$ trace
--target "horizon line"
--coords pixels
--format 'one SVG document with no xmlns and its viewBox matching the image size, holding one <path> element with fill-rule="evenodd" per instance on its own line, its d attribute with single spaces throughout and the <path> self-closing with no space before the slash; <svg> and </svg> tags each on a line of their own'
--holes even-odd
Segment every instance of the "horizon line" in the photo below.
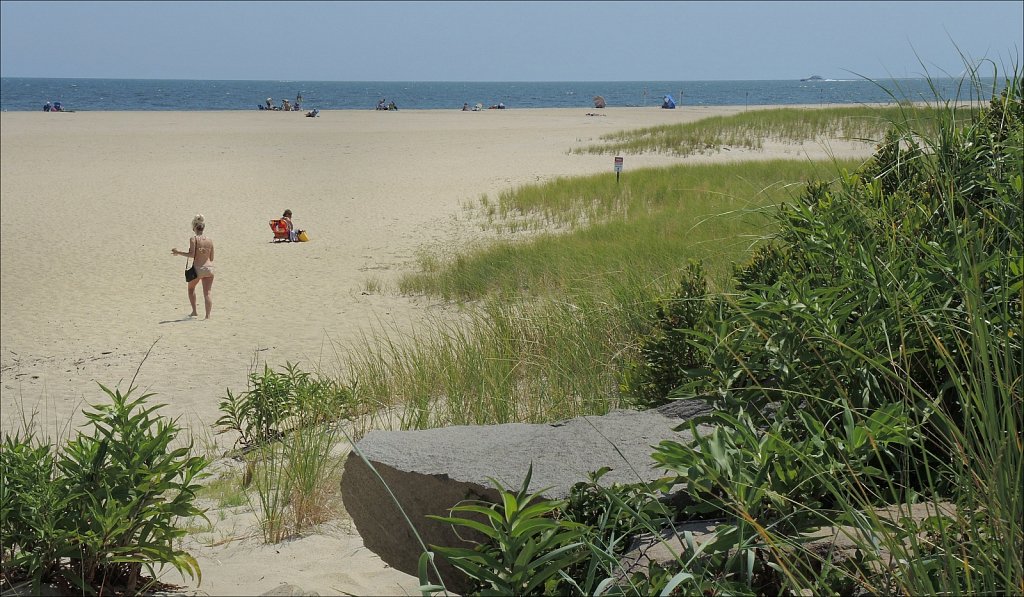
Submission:
<svg viewBox="0 0 1024 597">
<path fill-rule="evenodd" d="M 354 80 L 274 79 L 254 79 L 172 78 L 122 77 L 75 77 L 2 75 L 0 79 L 67 80 L 112 80 L 135 81 L 218 81 L 272 83 L 471 83 L 633 83 L 696 82 L 747 82 L 770 81 L 791 81 L 802 80 L 806 77 L 775 79 L 645 79 L 641 80 L 589 79 L 545 80 L 378 80 Z M 851 75 L 846 78 L 824 77 L 824 80 L 843 81 L 868 81 L 934 79 L 940 78 L 957 79 L 957 76 L 948 75 L 943 77 L 926 76 L 908 77 L 887 77 L 879 78 Z"/>
</svg>

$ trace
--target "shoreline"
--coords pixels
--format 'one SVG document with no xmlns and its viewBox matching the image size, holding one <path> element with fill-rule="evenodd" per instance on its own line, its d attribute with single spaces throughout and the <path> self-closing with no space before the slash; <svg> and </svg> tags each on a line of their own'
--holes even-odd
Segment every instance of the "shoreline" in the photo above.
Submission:
<svg viewBox="0 0 1024 597">
<path fill-rule="evenodd" d="M 790 108 L 803 109 L 878 107 L 887 107 L 899 104 L 922 106 L 934 105 L 934 101 L 904 101 L 840 103 L 835 102 L 778 104 L 733 104 L 695 105 L 677 104 L 676 108 L 664 109 L 657 105 L 643 106 L 607 106 L 601 109 L 590 106 L 568 107 L 508 107 L 500 109 L 485 107 L 479 110 L 463 110 L 459 107 L 445 108 L 401 108 L 394 110 L 379 110 L 372 108 L 318 108 L 314 106 L 304 107 L 300 110 L 257 109 L 245 108 L 190 110 L 112 110 L 70 109 L 57 112 L 45 112 L 41 109 L 23 110 L 0 110 L 0 114 L 166 114 L 170 113 L 181 114 L 270 113 L 297 114 L 303 116 L 315 108 L 322 114 L 351 113 L 391 113 L 408 112 L 431 113 L 471 112 L 476 113 L 536 111 L 655 111 L 667 113 L 691 110 L 721 110 L 725 112 Z M 960 102 L 965 105 L 971 102 Z"/>
</svg>

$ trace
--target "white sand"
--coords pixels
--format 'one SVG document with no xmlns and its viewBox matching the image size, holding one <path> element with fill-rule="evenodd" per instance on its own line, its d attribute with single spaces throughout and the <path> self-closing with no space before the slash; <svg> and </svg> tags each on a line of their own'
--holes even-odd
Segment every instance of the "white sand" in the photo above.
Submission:
<svg viewBox="0 0 1024 597">
<path fill-rule="evenodd" d="M 405 330 L 446 307 L 437 300 L 399 296 L 395 290 L 399 274 L 414 270 L 418 250 L 457 246 L 475 234 L 461 206 L 523 184 L 601 172 L 614 176 L 612 155 L 569 155 L 570 149 L 593 143 L 603 133 L 740 112 L 743 108 L 680 108 L 673 110 L 646 108 L 493 110 L 483 111 L 324 111 L 315 119 L 298 112 L 150 112 L 2 113 L 0 119 L 0 428 L 17 429 L 23 413 L 35 412 L 46 429 L 80 421 L 83 403 L 106 401 L 96 382 L 125 390 L 150 347 L 136 384 L 169 405 L 164 410 L 207 438 L 226 389 L 242 391 L 254 358 L 278 368 L 287 362 L 334 371 L 340 362 L 335 355 L 374 329 Z M 196 549 L 205 575 L 201 594 L 259 594 L 285 581 L 322 593 L 390 594 L 415 591 L 415 579 L 389 569 L 363 547 L 354 530 L 335 530 L 278 546 L 261 546 L 255 539 Z M 172 256 L 170 248 L 187 249 L 191 218 L 202 212 L 217 250 L 213 319 L 203 322 L 202 292 L 198 292 L 200 318 L 190 318 L 183 275 L 186 259 Z M 624 177 L 637 168 L 698 161 L 868 155 L 869 145 L 834 142 L 771 146 L 760 152 L 731 151 L 699 157 L 625 156 Z M 297 226 L 309 230 L 311 243 L 274 244 L 267 221 L 292 208 Z M 369 283 L 380 284 L 382 291 L 366 292 Z"/>
</svg>

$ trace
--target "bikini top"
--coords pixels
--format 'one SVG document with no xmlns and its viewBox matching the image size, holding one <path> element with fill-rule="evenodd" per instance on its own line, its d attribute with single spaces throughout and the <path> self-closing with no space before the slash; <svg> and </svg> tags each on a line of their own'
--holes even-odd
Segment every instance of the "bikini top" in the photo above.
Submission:
<svg viewBox="0 0 1024 597">
<path fill-rule="evenodd" d="M 207 247 L 203 247 L 199 245 L 199 236 L 195 237 L 195 248 L 196 254 L 201 253 L 206 253 L 210 251 Z"/>
</svg>

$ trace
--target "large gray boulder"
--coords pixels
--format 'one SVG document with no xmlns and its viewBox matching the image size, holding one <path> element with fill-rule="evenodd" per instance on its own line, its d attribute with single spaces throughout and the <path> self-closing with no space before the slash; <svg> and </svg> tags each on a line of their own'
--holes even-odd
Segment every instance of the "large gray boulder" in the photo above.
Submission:
<svg viewBox="0 0 1024 597">
<path fill-rule="evenodd" d="M 601 484 L 647 482 L 665 476 L 650 457 L 655 446 L 665 439 L 686 442 L 692 439 L 689 432 L 672 430 L 682 422 L 708 410 L 705 405 L 692 401 L 679 401 L 660 409 L 644 411 L 614 411 L 606 415 L 582 417 L 552 424 L 507 424 L 488 426 L 459 426 L 418 431 L 372 431 L 359 441 L 346 461 L 342 482 L 343 502 L 367 548 L 379 555 L 384 562 L 408 574 L 417 575 L 417 565 L 424 545 L 469 546 L 464 528 L 458 537 L 451 525 L 426 519 L 427 514 L 447 516 L 451 507 L 464 500 L 498 501 L 499 496 L 489 478 L 497 479 L 507 490 L 519 490 L 532 463 L 533 471 L 529 492 L 543 491 L 542 496 L 554 499 L 567 497 L 575 483 L 588 480 L 588 473 L 608 466 L 612 470 L 600 479 Z M 436 563 L 449 590 L 466 591 L 459 574 L 438 558 Z M 420 540 L 405 520 L 410 519 Z"/>
</svg>

